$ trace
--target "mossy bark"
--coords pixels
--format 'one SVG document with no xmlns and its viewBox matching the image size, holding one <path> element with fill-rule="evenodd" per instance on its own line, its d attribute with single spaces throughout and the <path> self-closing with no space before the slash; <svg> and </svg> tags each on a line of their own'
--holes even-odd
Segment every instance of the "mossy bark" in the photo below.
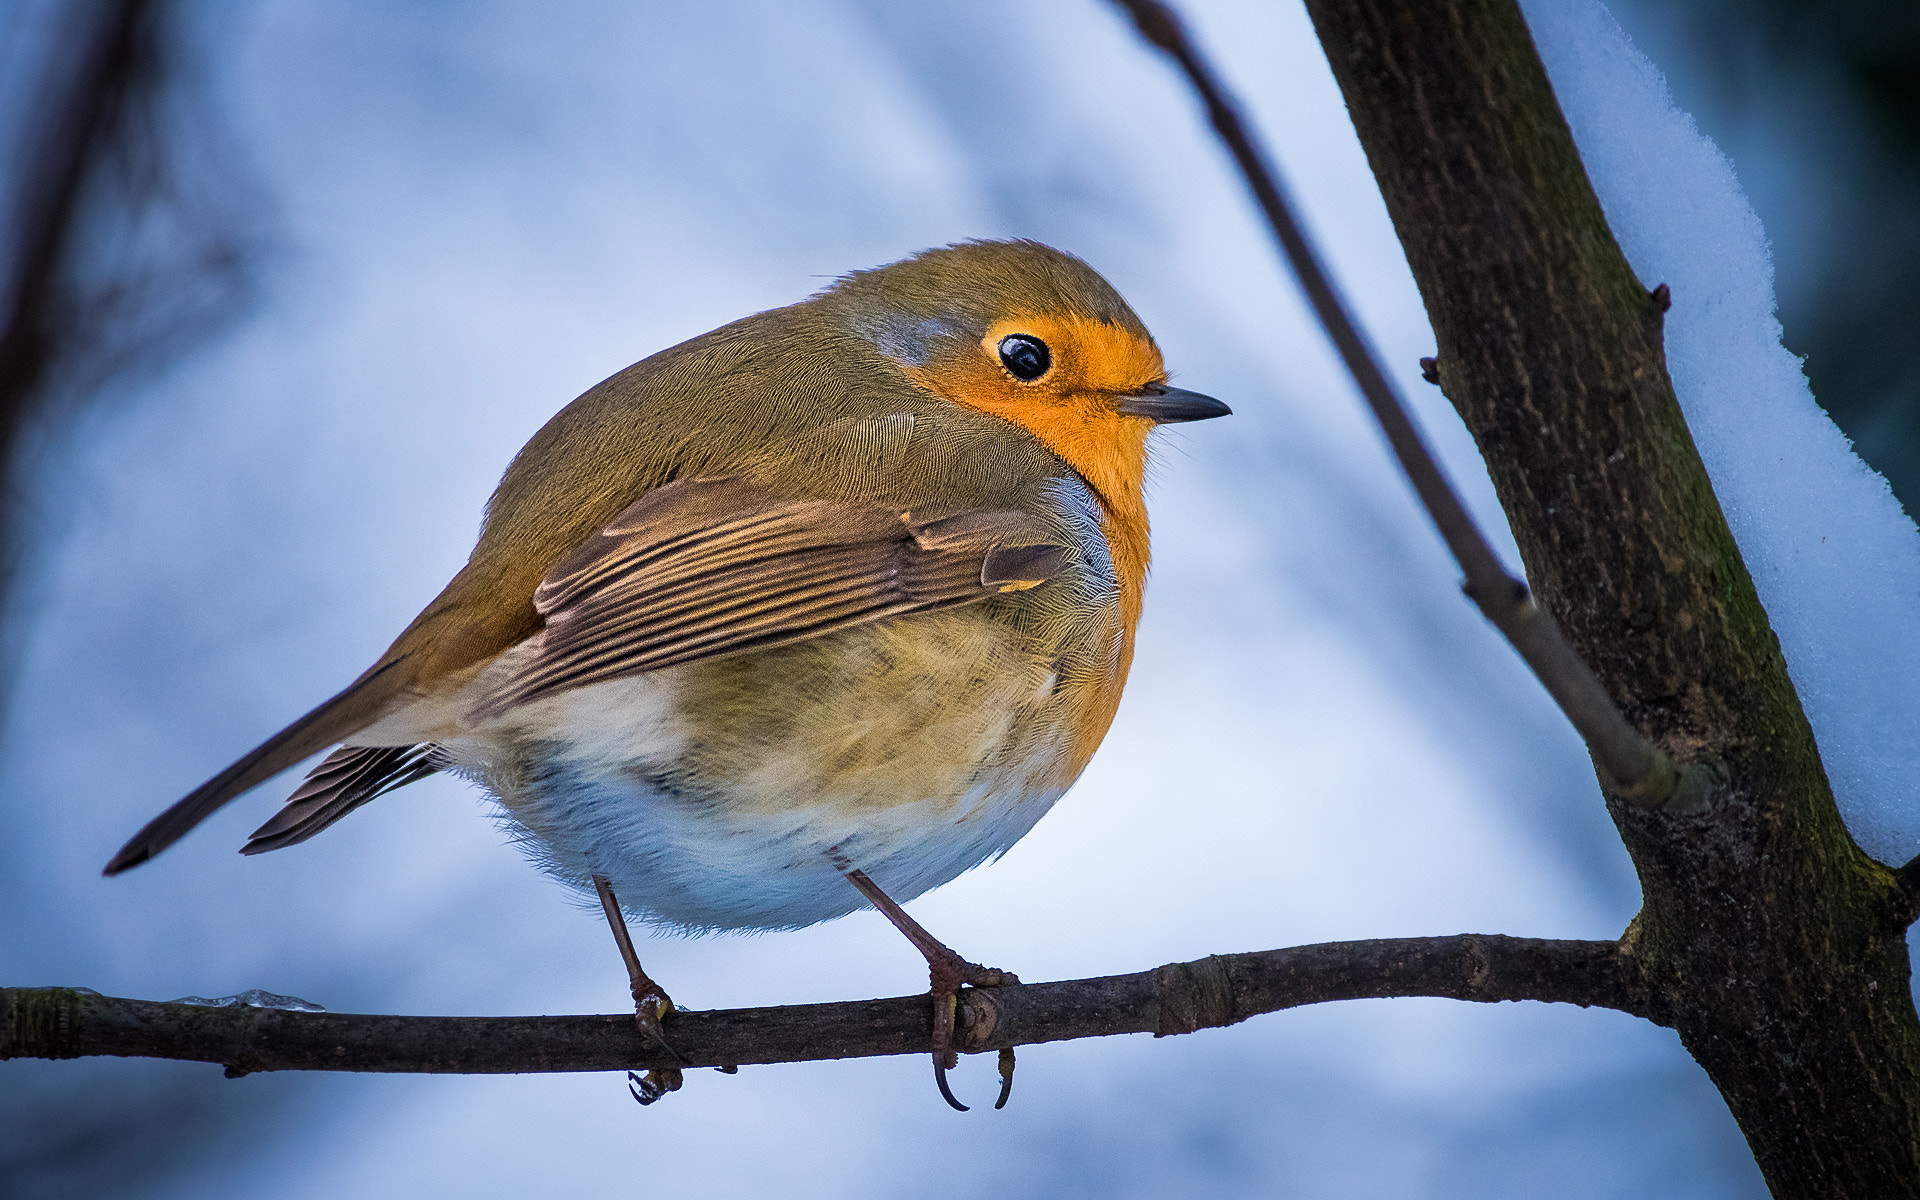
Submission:
<svg viewBox="0 0 1920 1200">
<path fill-rule="evenodd" d="M 1608 803 L 1640 876 L 1645 904 L 1622 943 L 1643 971 L 1652 1002 L 1720 1088 L 1776 1196 L 1920 1197 L 1920 1028 L 1910 996 L 1905 931 L 1916 907 L 1895 873 L 1858 850 L 1841 824 L 1813 739 L 1774 637 L 1685 424 L 1665 367 L 1661 333 L 1666 297 L 1636 278 L 1612 237 L 1521 14 L 1513 0 L 1307 0 L 1436 330 L 1438 381 L 1479 444 L 1520 548 L 1532 587 L 1636 726 L 1715 784 L 1688 804 L 1652 810 L 1610 795 Z"/>
</svg>

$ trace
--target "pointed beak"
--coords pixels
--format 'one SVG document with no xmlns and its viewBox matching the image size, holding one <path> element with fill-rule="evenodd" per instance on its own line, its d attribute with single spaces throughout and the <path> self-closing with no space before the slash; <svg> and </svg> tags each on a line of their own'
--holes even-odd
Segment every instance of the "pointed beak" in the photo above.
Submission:
<svg viewBox="0 0 1920 1200">
<path fill-rule="evenodd" d="M 1116 411 L 1122 414 L 1147 418 L 1158 424 L 1197 421 L 1230 415 L 1232 410 L 1219 400 L 1199 393 L 1156 383 L 1147 385 L 1135 394 L 1116 396 L 1114 406 Z"/>
</svg>

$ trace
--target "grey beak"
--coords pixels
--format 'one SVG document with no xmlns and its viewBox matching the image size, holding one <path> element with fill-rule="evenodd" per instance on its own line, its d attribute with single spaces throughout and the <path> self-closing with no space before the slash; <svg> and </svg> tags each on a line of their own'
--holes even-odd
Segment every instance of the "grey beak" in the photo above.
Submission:
<svg viewBox="0 0 1920 1200">
<path fill-rule="evenodd" d="M 1195 421 L 1230 415 L 1232 410 L 1219 400 L 1199 393 L 1156 383 L 1147 385 L 1137 394 L 1117 396 L 1114 407 L 1118 413 L 1148 418 L 1158 424 Z"/>
</svg>

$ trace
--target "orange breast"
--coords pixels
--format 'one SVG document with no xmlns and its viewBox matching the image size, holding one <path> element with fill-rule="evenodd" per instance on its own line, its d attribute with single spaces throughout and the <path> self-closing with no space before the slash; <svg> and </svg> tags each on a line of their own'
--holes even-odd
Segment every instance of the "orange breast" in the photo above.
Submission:
<svg viewBox="0 0 1920 1200">
<path fill-rule="evenodd" d="M 1117 709 L 1131 659 L 1149 563 L 1149 526 L 1143 491 L 1150 420 L 1114 412 L 1113 397 L 1166 378 L 1162 359 L 1152 341 L 1128 330 L 1070 315 L 1018 315 L 994 324 L 980 343 L 982 353 L 907 370 L 917 383 L 945 399 L 1005 419 L 1029 432 L 1082 477 L 1101 504 L 1101 523 L 1119 589 L 1117 627 L 1109 631 L 1111 653 L 1107 670 L 1085 685 L 1089 692 L 1077 698 L 1076 736 L 1065 767 L 1068 781 L 1078 774 L 1102 740 Z M 1043 379 L 1027 385 L 1014 379 L 998 364 L 996 346 L 1012 332 L 1037 336 L 1051 348 L 1055 365 Z"/>
</svg>

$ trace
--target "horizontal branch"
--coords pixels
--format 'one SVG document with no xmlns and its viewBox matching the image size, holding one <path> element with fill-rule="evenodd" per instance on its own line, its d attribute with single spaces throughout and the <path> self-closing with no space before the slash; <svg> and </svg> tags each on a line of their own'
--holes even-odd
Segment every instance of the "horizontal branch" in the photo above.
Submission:
<svg viewBox="0 0 1920 1200">
<path fill-rule="evenodd" d="M 0 1058 L 112 1055 L 224 1063 L 230 1075 L 269 1070 L 464 1073 L 604 1071 L 669 1066 L 729 1066 L 927 1053 L 931 1035 L 930 1004 L 925 996 L 723 1011 L 675 1011 L 665 1029 L 683 1060 L 677 1065 L 643 1042 L 631 1014 L 529 1017 L 412 1017 L 211 1006 L 114 998 L 75 988 L 0 988 Z M 1606 1007 L 1653 1019 L 1635 964 L 1613 942 L 1527 939 L 1492 934 L 1329 943 L 1207 958 L 1126 975 L 961 992 L 959 1047 L 969 1052 L 1124 1033 L 1179 1034 L 1236 1023 L 1261 1013 L 1334 1000 L 1421 996 L 1477 1001 L 1532 1000 Z"/>
<path fill-rule="evenodd" d="M 1159 0 L 1115 0 L 1135 21 L 1143 37 L 1175 60 L 1206 107 L 1216 133 L 1235 160 L 1316 315 L 1347 368 L 1416 493 L 1464 573 L 1466 594 L 1523 658 L 1585 742 L 1606 783 L 1626 800 L 1655 807 L 1692 796 L 1692 790 L 1676 796 L 1681 780 L 1668 755 L 1632 725 L 1553 619 L 1536 605 L 1526 585 L 1507 571 L 1430 451 L 1366 337 L 1355 322 L 1297 216 L 1283 182 L 1218 77 L 1171 10 Z"/>
</svg>

